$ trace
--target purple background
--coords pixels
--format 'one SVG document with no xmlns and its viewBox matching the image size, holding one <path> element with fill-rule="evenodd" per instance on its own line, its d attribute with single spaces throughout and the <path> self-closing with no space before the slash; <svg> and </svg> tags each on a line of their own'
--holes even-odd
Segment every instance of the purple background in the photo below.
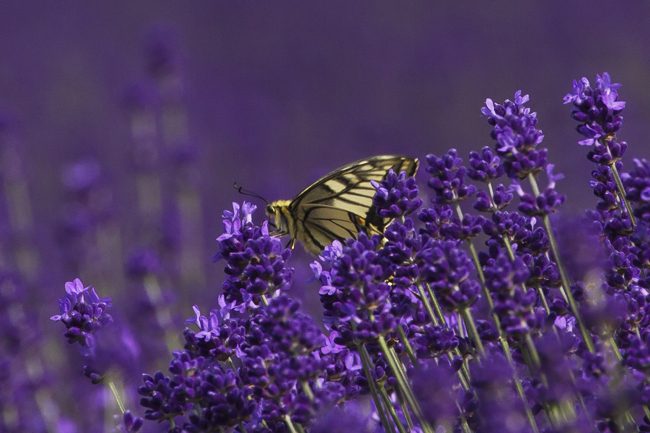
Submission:
<svg viewBox="0 0 650 433">
<path fill-rule="evenodd" d="M 591 168 L 562 98 L 571 88 L 571 80 L 607 71 L 623 86 L 618 92 L 627 103 L 624 125 L 619 137 L 630 144 L 626 162 L 649 155 L 647 120 L 650 116 L 650 5 L 643 3 L 596 3 L 583 1 L 507 2 L 319 2 L 209 2 L 114 1 L 22 2 L 4 3 L 0 9 L 0 107 L 16 112 L 35 223 L 33 240 L 41 260 L 39 303 L 44 317 L 56 313 L 56 298 L 63 294 L 63 283 L 79 276 L 88 284 L 99 284 L 71 272 L 64 262 L 65 245 L 57 244 L 55 232 L 63 207 L 72 200 L 61 183 L 62 167 L 83 157 L 95 157 L 102 169 L 101 185 L 111 191 L 110 215 L 120 228 L 124 255 L 137 244 L 138 227 L 130 217 L 137 204 L 133 186 L 132 137 L 124 98 L 127 87 L 147 79 L 145 47 L 149 30 L 161 26 L 171 29 L 172 48 L 179 58 L 175 72 L 186 86 L 181 105 L 188 118 L 188 137 L 197 158 L 186 165 L 185 174 L 202 200 L 201 245 L 195 245 L 207 274 L 202 285 L 172 289 L 180 299 L 178 317 L 190 317 L 190 306 L 197 303 L 206 311 L 215 306 L 222 266 L 209 263 L 221 230 L 221 211 L 242 198 L 232 187 L 234 181 L 270 200 L 289 199 L 320 176 L 352 160 L 383 153 L 401 153 L 419 157 L 457 147 L 465 160 L 469 151 L 493 145 L 486 122 L 478 115 L 487 96 L 501 103 L 519 89 L 531 95 L 530 108 L 538 113 L 550 159 L 566 177 L 557 188 L 569 197 L 563 210 L 577 214 L 595 202 L 588 185 Z M 101 296 L 113 296 L 118 306 L 130 296 L 122 288 L 97 286 Z M 168 185 L 174 182 L 173 164 L 163 154 L 159 168 Z M 298 287 L 308 277 L 308 269 L 295 262 Z M 418 173 L 423 187 L 426 177 L 423 169 Z M 318 301 L 310 294 L 309 306 Z"/>
</svg>

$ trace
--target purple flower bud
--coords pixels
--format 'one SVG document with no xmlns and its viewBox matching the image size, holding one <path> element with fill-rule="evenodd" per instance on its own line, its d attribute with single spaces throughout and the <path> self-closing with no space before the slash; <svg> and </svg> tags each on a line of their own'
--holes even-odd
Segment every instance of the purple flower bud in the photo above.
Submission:
<svg viewBox="0 0 650 433">
<path fill-rule="evenodd" d="M 469 214 L 465 214 L 463 218 L 462 222 L 456 217 L 451 220 L 451 222 L 444 224 L 439 228 L 443 239 L 448 240 L 457 240 L 464 241 L 468 239 L 474 238 L 482 232 L 485 219 L 484 217 L 480 216 L 475 217 Z"/>
<path fill-rule="evenodd" d="M 532 113 L 523 104 L 529 101 L 528 95 L 521 96 L 521 91 L 517 91 L 515 95 L 515 101 L 506 100 L 502 105 L 494 103 L 491 99 L 486 99 L 486 106 L 482 110 L 482 116 L 488 118 L 488 123 L 494 127 L 490 134 L 497 143 L 496 148 L 497 153 L 503 161 L 503 166 L 508 177 L 515 179 L 523 179 L 531 173 L 535 175 L 545 167 L 547 149 L 534 149 L 544 138 L 541 130 L 536 129 L 537 120 L 536 113 Z"/>
<path fill-rule="evenodd" d="M 489 183 L 503 175 L 505 171 L 504 167 L 501 163 L 501 159 L 497 156 L 493 154 L 490 148 L 486 146 L 481 151 L 481 155 L 477 152 L 470 152 L 469 159 L 469 164 L 471 168 L 468 171 L 468 177 L 473 180 L 482 182 Z"/>
<path fill-rule="evenodd" d="M 448 204 L 452 204 L 471 197 L 476 191 L 476 187 L 465 184 L 466 167 L 461 165 L 462 159 L 458 157 L 456 149 L 451 149 L 439 159 L 432 154 L 426 156 L 428 164 L 426 171 L 433 176 L 428 183 L 429 187 L 433 189 L 436 193 L 435 203 L 441 205 Z"/>
<path fill-rule="evenodd" d="M 130 410 L 126 410 L 123 415 L 120 426 L 118 427 L 118 431 L 122 433 L 122 432 L 127 433 L 135 433 L 139 431 L 143 426 L 143 422 L 144 422 L 142 418 L 134 417 Z"/>
<path fill-rule="evenodd" d="M 617 142 L 615 134 L 621 127 L 623 118 L 619 114 L 625 106 L 625 101 L 618 101 L 618 94 L 617 90 L 621 85 L 617 83 L 611 83 L 611 78 L 606 71 L 602 76 L 597 75 L 595 88 L 591 87 L 589 81 L 584 77 L 580 82 L 574 81 L 572 93 L 565 95 L 564 104 L 573 103 L 574 107 L 571 112 L 571 117 L 581 123 L 577 128 L 578 132 L 587 138 L 578 143 L 585 146 L 595 146 L 587 155 L 588 159 L 597 164 L 608 165 L 619 160 L 623 155 L 628 145 L 624 142 Z"/>
<path fill-rule="evenodd" d="M 621 173 L 621 178 L 624 184 L 626 192 L 626 198 L 631 202 L 636 204 L 634 211 L 636 217 L 650 223 L 650 165 L 645 157 L 644 159 L 633 159 L 635 168 L 628 173 Z"/>
<path fill-rule="evenodd" d="M 417 197 L 419 191 L 414 177 L 406 178 L 406 172 L 402 171 L 398 176 L 391 168 L 385 178 L 379 183 L 371 181 L 372 185 L 378 190 L 373 199 L 373 204 L 377 209 L 377 214 L 384 218 L 396 218 L 405 216 L 417 210 L 422 204 L 422 199 Z"/>
<path fill-rule="evenodd" d="M 243 217 L 239 216 L 240 207 L 238 203 L 233 203 L 233 211 L 224 210 L 223 219 L 223 225 L 225 233 L 217 238 L 221 250 L 212 258 L 216 261 L 224 259 L 228 262 L 224 272 L 230 276 L 222 283 L 227 302 L 237 301 L 238 305 L 244 302 L 241 289 L 253 296 L 253 302 L 257 304 L 261 296 L 288 289 L 292 281 L 293 269 L 286 267 L 286 262 L 291 254 L 291 250 L 283 249 L 280 238 L 270 237 L 266 220 L 260 228 L 252 223 L 252 214 L 257 207 L 245 201 L 241 207 Z"/>
<path fill-rule="evenodd" d="M 469 278 L 470 272 L 473 268 L 471 261 L 465 252 L 458 248 L 457 242 L 433 242 L 431 247 L 423 253 L 423 259 L 424 265 L 420 272 L 420 277 L 429 284 L 439 298 L 440 303 L 446 308 L 453 311 L 469 306 L 476 300 L 479 290 L 479 286 L 477 282 Z"/>
<path fill-rule="evenodd" d="M 65 284 L 67 295 L 59 299 L 60 314 L 50 317 L 54 321 L 60 321 L 66 326 L 67 330 L 64 334 L 70 344 L 79 343 L 80 349 L 84 355 L 92 355 L 95 344 L 95 339 L 94 335 L 114 319 L 105 311 L 107 307 L 112 307 L 111 299 L 107 297 L 100 299 L 93 287 L 84 287 L 79 278 Z"/>
<path fill-rule="evenodd" d="M 433 205 L 435 207 L 422 209 L 418 214 L 418 219 L 425 224 L 425 228 L 420 230 L 421 233 L 425 233 L 435 239 L 440 239 L 440 227 L 444 224 L 450 221 L 454 214 L 450 206 L 446 205 L 442 206 Z"/>
</svg>

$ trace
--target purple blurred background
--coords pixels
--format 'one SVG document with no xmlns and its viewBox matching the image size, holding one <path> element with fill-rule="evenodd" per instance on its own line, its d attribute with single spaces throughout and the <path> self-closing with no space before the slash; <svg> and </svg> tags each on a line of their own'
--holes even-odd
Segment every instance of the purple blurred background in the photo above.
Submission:
<svg viewBox="0 0 650 433">
<path fill-rule="evenodd" d="M 166 2 L 117 0 L 109 2 L 14 2 L 1 5 L 0 35 L 0 103 L 3 147 L 16 150 L 17 159 L 2 161 L 4 185 L 26 184 L 34 223 L 18 227 L 11 220 L 11 194 L 5 185 L 0 235 L 5 246 L 0 264 L 7 270 L 35 270 L 25 276 L 31 308 L 41 316 L 49 350 L 59 350 L 65 344 L 58 328 L 45 322 L 56 310 L 56 298 L 62 295 L 64 283 L 78 277 L 97 288 L 101 296 L 111 296 L 119 313 L 129 318 L 128 302 L 136 312 L 143 279 L 122 277 L 123 262 L 137 249 L 149 248 L 161 255 L 162 270 L 156 270 L 162 302 L 171 312 L 172 328 L 180 333 L 194 303 L 206 310 L 215 307 L 223 268 L 210 262 L 221 227 L 221 211 L 244 199 L 232 187 L 233 181 L 271 200 L 290 199 L 318 177 L 352 160 L 383 153 L 402 153 L 422 158 L 429 153 L 441 154 L 454 146 L 465 159 L 468 152 L 493 144 L 480 110 L 487 96 L 501 102 L 519 90 L 529 94 L 557 172 L 567 175 L 557 189 L 569 197 L 563 211 L 578 214 L 595 203 L 588 184 L 591 168 L 562 99 L 574 79 L 607 71 L 621 84 L 620 97 L 627 102 L 621 138 L 630 144 L 625 167 L 630 168 L 632 157 L 648 157 L 647 124 L 650 113 L 650 5 L 642 3 L 599 5 L 587 1 L 503 2 L 411 2 L 404 4 L 385 2 Z M 296 285 L 299 290 L 308 276 L 307 255 L 296 251 Z M 81 415 L 84 401 L 60 409 L 73 419 Z M 311 307 L 318 303 L 315 294 L 295 293 Z M 78 356 L 75 349 L 67 348 L 55 361 Z M 143 323 L 130 324 L 140 330 L 148 326 L 143 315 Z M 152 182 L 161 188 L 157 200 Z M 72 361 L 77 374 L 82 361 Z M 425 172 L 418 174 L 424 187 Z"/>
</svg>

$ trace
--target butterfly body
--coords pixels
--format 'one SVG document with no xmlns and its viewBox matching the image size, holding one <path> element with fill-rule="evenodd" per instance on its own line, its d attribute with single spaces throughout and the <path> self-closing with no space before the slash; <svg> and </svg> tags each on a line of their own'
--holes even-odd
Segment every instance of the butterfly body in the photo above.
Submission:
<svg viewBox="0 0 650 433">
<path fill-rule="evenodd" d="M 369 235 L 382 234 L 385 228 L 392 220 L 378 216 L 373 201 L 375 190 L 370 181 L 379 182 L 384 179 L 391 168 L 397 173 L 405 171 L 408 176 L 413 176 L 418 169 L 418 160 L 412 157 L 397 155 L 381 155 L 354 162 L 335 170 L 313 183 L 292 200 L 280 200 L 267 204 L 266 213 L 274 218 L 277 229 L 272 235 L 277 236 L 290 235 L 294 241 L 298 240 L 304 245 L 306 250 L 315 255 L 320 254 L 325 246 L 330 245 L 335 239 L 343 242 L 347 238 L 356 238 L 361 231 Z"/>
</svg>

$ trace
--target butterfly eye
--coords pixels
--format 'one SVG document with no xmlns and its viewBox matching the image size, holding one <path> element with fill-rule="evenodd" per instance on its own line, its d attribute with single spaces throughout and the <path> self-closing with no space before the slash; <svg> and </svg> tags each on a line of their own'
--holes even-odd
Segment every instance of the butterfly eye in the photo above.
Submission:
<svg viewBox="0 0 650 433">
<path fill-rule="evenodd" d="M 275 207 L 270 204 L 269 203 L 266 207 L 266 213 L 269 215 L 274 216 L 275 214 Z"/>
</svg>

